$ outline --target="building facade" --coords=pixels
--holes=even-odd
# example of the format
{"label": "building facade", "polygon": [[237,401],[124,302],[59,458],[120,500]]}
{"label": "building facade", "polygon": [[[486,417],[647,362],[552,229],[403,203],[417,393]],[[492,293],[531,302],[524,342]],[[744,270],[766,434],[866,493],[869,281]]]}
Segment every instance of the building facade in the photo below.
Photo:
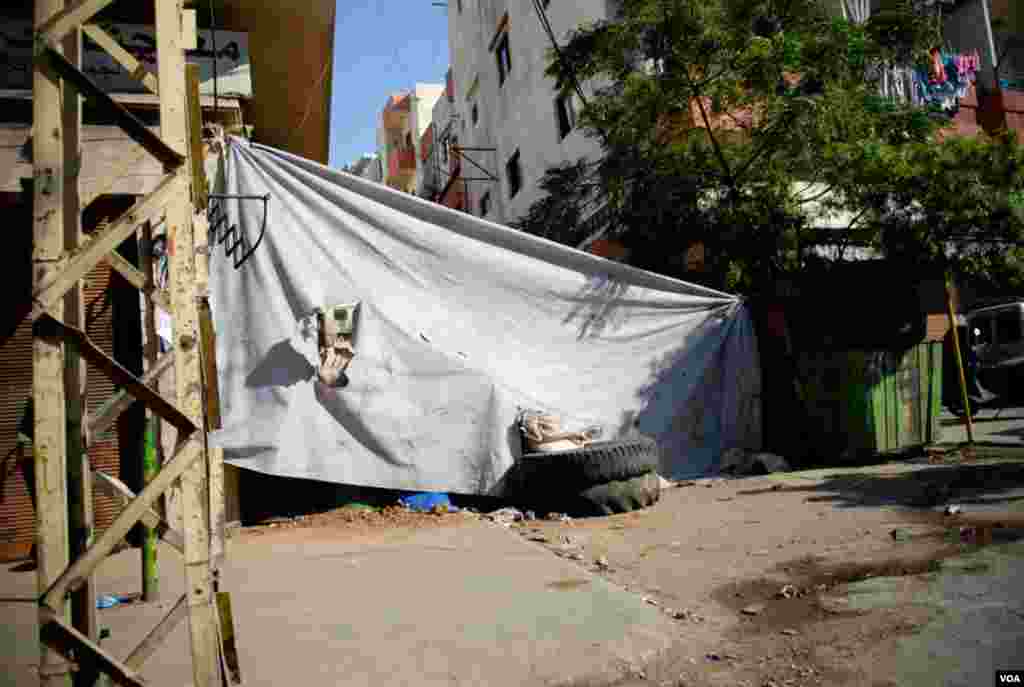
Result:
{"label": "building facade", "polygon": [[575,124],[580,105],[576,93],[556,94],[554,80],[544,75],[553,38],[563,43],[568,32],[582,24],[612,16],[618,3],[611,0],[580,0],[576,2],[534,2],[530,0],[454,0],[448,4],[451,72],[457,94],[452,103],[457,124],[449,133],[449,141],[458,141],[452,148],[461,159],[462,176],[481,180],[465,182],[465,201],[467,212],[504,225],[524,215],[532,203],[542,196],[537,184],[549,166],[594,156],[601,152],[596,141],[584,137]]}
{"label": "building facade", "polygon": [[396,189],[411,193],[416,191],[419,162],[422,158],[421,139],[430,125],[434,106],[445,90],[444,84],[417,84],[411,91],[390,96],[383,107],[377,138],[379,156],[382,162],[384,183]]}
{"label": "building facade", "polygon": [[383,166],[379,155],[375,154],[364,154],[360,159],[352,163],[345,168],[345,171],[365,179],[379,183],[383,181]]}

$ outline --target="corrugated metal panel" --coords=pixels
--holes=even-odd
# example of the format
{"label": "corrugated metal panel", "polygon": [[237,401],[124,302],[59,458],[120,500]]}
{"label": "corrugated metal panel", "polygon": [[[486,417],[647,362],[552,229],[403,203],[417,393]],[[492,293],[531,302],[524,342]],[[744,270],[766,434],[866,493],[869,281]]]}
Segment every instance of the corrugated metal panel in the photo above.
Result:
{"label": "corrugated metal panel", "polygon": [[[0,347],[0,397],[0,458],[10,455],[15,446],[17,428],[28,399],[32,373],[31,326],[24,321],[4,345]],[[14,460],[8,460],[0,477],[0,560],[10,560],[22,557],[28,552],[35,530],[34,517],[31,501],[22,476]],[[19,229],[5,233],[7,240],[4,251],[0,255],[0,270],[14,286],[7,294],[12,301],[31,298],[31,249],[30,216],[19,195],[14,193],[0,193],[0,210],[10,225]]]}
{"label": "corrugated metal panel", "polygon": [[[113,294],[110,289],[111,269],[102,263],[91,271],[85,282],[84,298],[88,336],[107,354],[113,356],[113,333],[114,321]],[[120,457],[117,431],[111,431],[104,435],[94,438],[89,450],[89,457],[92,468],[120,477]],[[90,412],[97,409],[115,392],[114,386],[107,377],[90,366],[88,370],[87,393],[87,406]],[[116,504],[106,496],[96,493],[94,497],[94,520],[97,533],[110,525],[117,513]]]}
{"label": "corrugated metal panel", "polygon": [[[0,377],[4,382],[0,387],[0,453],[6,457],[15,448],[17,428],[25,408],[31,388],[32,376],[32,346],[31,325],[26,321],[19,326],[15,334],[0,350]],[[34,511],[24,480],[14,460],[6,462],[2,492],[0,496],[0,560],[12,560],[24,557],[28,552],[35,533]],[[26,455],[32,455],[30,446]]]}
{"label": "corrugated metal panel", "polygon": [[[15,447],[17,429],[31,392],[32,376],[32,346],[31,325],[26,321],[19,326],[15,334],[0,350],[0,378],[5,381],[0,387],[0,455],[7,456]],[[12,560],[27,556],[35,531],[34,512],[25,482],[13,461],[8,461],[0,502],[0,560]],[[110,267],[99,265],[86,278],[85,300],[89,335],[108,354],[113,355],[113,309],[107,291],[111,275]],[[117,476],[121,475],[118,438],[115,430],[93,441],[89,451],[91,466]],[[105,376],[90,368],[88,372],[88,406],[90,410],[97,408],[114,392],[113,386]],[[97,532],[110,525],[117,512],[115,503],[101,494],[94,494],[94,514]],[[31,445],[26,451],[31,455]]]}

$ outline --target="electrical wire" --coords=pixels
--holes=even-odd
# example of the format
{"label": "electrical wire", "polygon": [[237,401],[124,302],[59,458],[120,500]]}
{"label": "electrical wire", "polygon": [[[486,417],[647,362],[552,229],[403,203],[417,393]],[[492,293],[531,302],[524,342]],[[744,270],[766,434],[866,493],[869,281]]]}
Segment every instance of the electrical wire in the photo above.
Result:
{"label": "electrical wire", "polygon": [[[565,66],[565,61],[556,37],[552,28],[545,8],[541,0],[533,0],[533,4],[542,27],[548,36],[556,53],[557,59],[559,63]],[[575,73],[575,70],[570,70],[569,74],[572,84],[584,107],[588,105],[587,99],[584,95]]]}

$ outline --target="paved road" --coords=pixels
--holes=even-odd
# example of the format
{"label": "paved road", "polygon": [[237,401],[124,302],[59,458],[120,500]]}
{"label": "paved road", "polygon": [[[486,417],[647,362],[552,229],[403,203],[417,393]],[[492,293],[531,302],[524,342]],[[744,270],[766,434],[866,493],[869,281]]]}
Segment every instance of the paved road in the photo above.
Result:
{"label": "paved road", "polygon": [[[984,409],[978,412],[974,418],[974,441],[989,443],[1024,446],[1024,407],[1018,406],[999,409]],[[966,441],[967,437],[966,427],[957,417],[944,410],[940,418],[943,443],[956,443]]]}

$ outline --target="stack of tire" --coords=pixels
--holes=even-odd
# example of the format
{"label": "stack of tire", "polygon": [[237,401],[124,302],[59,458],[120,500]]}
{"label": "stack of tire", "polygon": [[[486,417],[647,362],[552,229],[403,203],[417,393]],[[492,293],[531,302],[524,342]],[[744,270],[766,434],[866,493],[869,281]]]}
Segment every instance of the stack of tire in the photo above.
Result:
{"label": "stack of tire", "polygon": [[660,499],[659,454],[656,442],[646,436],[610,441],[593,442],[579,449],[525,454],[515,466],[510,483],[517,502],[524,508],[540,513],[563,513],[576,517],[599,516],[633,511],[651,506]]}

